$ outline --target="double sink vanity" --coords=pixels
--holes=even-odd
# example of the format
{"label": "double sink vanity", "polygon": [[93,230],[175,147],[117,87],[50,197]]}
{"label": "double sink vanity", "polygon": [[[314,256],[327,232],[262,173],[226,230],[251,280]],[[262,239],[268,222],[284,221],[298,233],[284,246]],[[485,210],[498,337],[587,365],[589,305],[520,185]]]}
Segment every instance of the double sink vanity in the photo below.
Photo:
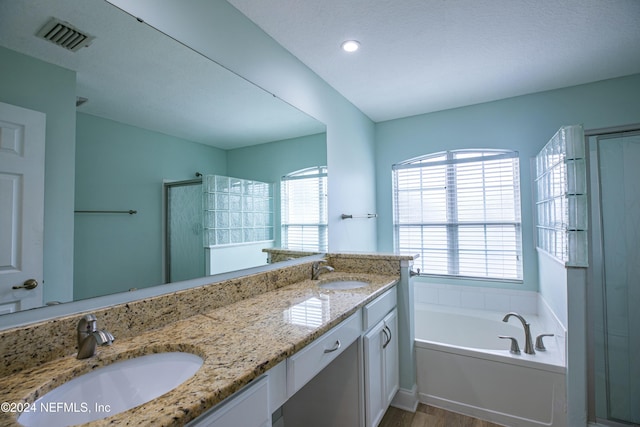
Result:
{"label": "double sink vanity", "polygon": [[[1,426],[72,424],[174,426],[267,426],[276,425],[332,425],[337,417],[351,425],[376,426],[399,387],[397,287],[401,277],[401,265],[411,258],[391,255],[328,254],[324,258],[286,263],[281,267],[94,311],[98,324],[116,337],[111,346],[99,346],[94,357],[77,360],[76,325],[84,313],[0,331],[3,362],[0,383],[1,402],[10,402],[14,407],[0,413]],[[313,280],[311,275],[324,265],[330,265]]]}

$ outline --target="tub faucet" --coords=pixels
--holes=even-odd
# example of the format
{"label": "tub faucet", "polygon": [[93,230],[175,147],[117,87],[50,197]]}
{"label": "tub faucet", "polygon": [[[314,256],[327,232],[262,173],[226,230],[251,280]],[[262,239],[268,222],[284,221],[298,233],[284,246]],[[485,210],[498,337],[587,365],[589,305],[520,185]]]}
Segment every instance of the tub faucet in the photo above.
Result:
{"label": "tub faucet", "polygon": [[312,265],[312,280],[316,280],[318,279],[320,274],[325,271],[328,272],[333,272],[334,268],[330,266],[326,265],[320,265],[328,262],[325,260],[317,260],[319,261],[315,261]]}
{"label": "tub faucet", "polygon": [[503,317],[503,322],[508,322],[509,318],[513,316],[514,317],[518,318],[521,322],[523,326],[525,335],[525,348],[524,352],[527,354],[535,354],[535,351],[533,347],[532,339],[530,329],[530,324],[520,315],[514,312],[510,312]]}
{"label": "tub faucet", "polygon": [[87,314],[80,319],[77,326],[77,334],[78,350],[77,359],[82,359],[89,358],[95,355],[97,346],[111,345],[115,338],[111,333],[105,330],[98,330],[96,325],[97,319],[94,314]]}

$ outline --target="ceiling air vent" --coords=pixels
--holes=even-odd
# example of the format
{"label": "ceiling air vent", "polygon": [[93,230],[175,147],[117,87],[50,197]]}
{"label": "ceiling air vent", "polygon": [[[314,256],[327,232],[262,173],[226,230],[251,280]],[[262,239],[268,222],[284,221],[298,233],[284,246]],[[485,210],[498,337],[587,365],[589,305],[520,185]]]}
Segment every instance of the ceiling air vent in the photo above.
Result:
{"label": "ceiling air vent", "polygon": [[69,24],[54,18],[53,18],[38,31],[37,36],[50,41],[59,46],[71,51],[75,52],[82,48],[90,45],[94,38],[94,37],[80,31]]}

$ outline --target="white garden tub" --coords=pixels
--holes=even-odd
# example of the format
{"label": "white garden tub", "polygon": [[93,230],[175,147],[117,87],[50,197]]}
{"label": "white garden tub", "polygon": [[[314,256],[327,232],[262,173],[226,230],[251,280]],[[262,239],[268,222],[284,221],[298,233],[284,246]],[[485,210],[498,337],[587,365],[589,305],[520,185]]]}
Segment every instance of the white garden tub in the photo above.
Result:
{"label": "white garden tub", "polygon": [[[564,353],[563,343],[551,337],[544,340],[547,351],[529,355],[524,353],[524,332],[521,323],[513,317],[505,324],[502,319],[506,313],[456,308],[444,306],[417,303],[415,313],[415,337],[418,393],[421,402],[509,426],[566,426],[566,395]],[[510,354],[510,341],[499,339],[498,335],[509,335],[517,338],[521,348],[521,355]],[[540,329],[537,316],[523,315],[531,325],[533,340],[540,333],[553,332]]]}

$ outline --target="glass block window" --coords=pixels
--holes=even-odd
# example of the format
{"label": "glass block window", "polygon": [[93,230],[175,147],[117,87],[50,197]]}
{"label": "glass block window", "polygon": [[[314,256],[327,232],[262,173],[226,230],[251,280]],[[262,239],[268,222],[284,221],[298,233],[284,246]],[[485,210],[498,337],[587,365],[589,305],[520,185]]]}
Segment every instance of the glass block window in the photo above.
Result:
{"label": "glass block window", "polygon": [[273,203],[273,184],[268,183],[214,175],[208,175],[203,178],[204,235],[204,243],[205,247],[221,245],[246,243],[273,240],[274,236]]}
{"label": "glass block window", "polygon": [[283,248],[295,250],[327,252],[328,245],[327,183],[327,166],[319,166],[297,171],[282,177],[281,182],[281,243]]}
{"label": "glass block window", "polygon": [[393,166],[394,245],[397,253],[411,255],[420,254],[414,264],[423,274],[475,278],[488,278],[502,280],[522,280],[522,261],[519,158],[517,152],[500,150],[452,150],[428,155],[407,161]]}
{"label": "glass block window", "polygon": [[536,156],[536,215],[537,247],[564,262],[569,266],[587,266],[587,226],[588,214],[584,133],[581,125],[562,127]]}

